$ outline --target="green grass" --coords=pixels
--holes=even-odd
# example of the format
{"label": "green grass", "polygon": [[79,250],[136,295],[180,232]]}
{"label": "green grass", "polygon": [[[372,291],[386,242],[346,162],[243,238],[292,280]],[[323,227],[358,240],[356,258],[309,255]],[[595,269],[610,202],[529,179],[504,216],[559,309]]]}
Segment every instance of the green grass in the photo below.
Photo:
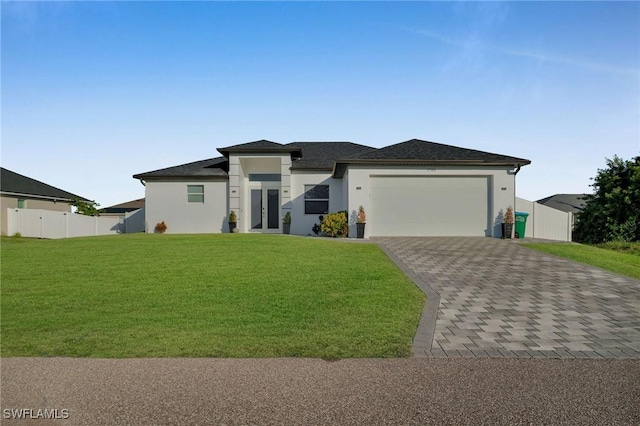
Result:
{"label": "green grass", "polygon": [[600,244],[596,247],[617,251],[623,253],[631,254],[633,255],[640,256],[640,242],[609,242],[607,243]]}
{"label": "green grass", "polygon": [[530,243],[522,245],[530,248],[547,253],[573,260],[636,279],[640,279],[640,256],[638,256],[638,244],[633,250],[623,245],[610,243],[603,246],[604,248],[578,244],[542,243]]}
{"label": "green grass", "polygon": [[149,235],[139,234],[57,240],[3,238],[1,246],[1,356],[129,357],[399,357],[408,356],[425,298],[419,289],[374,245],[272,235]]}

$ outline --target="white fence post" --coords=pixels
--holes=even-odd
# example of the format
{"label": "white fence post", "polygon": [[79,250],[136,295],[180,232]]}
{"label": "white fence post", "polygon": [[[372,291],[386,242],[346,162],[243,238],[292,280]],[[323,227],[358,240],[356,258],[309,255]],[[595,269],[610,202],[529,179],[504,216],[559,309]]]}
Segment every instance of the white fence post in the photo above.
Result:
{"label": "white fence post", "polygon": [[532,202],[532,215],[534,220],[532,222],[532,232],[533,238],[537,238],[536,227],[537,216],[536,211],[536,204],[538,203]]}
{"label": "white fence post", "polygon": [[15,209],[7,208],[7,230],[11,236],[18,232],[24,237],[41,238],[63,238],[81,236],[88,236],[116,234],[120,232],[119,217],[90,217],[67,212],[32,209]]}

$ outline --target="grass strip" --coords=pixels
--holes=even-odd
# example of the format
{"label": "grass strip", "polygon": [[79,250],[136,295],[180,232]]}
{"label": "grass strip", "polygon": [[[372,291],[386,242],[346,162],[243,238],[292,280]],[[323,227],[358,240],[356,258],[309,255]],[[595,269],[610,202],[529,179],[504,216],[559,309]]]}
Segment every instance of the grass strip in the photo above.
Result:
{"label": "grass strip", "polygon": [[523,245],[526,247],[600,268],[617,274],[637,279],[640,279],[640,256],[617,251],[610,249],[578,244],[544,243],[528,243]]}

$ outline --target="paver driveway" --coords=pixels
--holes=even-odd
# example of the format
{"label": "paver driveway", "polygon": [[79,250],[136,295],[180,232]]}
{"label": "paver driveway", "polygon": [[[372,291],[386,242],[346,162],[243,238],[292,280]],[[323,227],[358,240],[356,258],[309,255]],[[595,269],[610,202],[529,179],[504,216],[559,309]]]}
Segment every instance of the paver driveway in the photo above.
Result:
{"label": "paver driveway", "polygon": [[592,267],[525,248],[515,241],[486,238],[385,238],[374,239],[390,256],[430,297],[414,343],[414,355],[419,356],[487,356],[546,357],[640,357],[640,281],[623,277]]}

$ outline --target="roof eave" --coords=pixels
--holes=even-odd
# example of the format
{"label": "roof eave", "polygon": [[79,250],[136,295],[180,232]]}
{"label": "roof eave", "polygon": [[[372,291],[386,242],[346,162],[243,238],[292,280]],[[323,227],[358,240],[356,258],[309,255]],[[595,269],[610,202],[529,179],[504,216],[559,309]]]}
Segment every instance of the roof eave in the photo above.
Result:
{"label": "roof eave", "polygon": [[291,165],[290,170],[295,171],[303,171],[307,170],[312,171],[325,171],[330,172],[333,170],[333,166],[295,166]]}
{"label": "roof eave", "polygon": [[174,175],[172,174],[168,175],[138,174],[133,176],[134,179],[144,180],[155,179],[176,179],[180,178],[184,179],[201,180],[216,178],[220,180],[228,180],[228,174],[220,175]]}
{"label": "roof eave", "polygon": [[227,158],[229,154],[268,154],[287,153],[292,154],[297,153],[302,155],[302,150],[298,147],[275,147],[273,148],[234,148],[230,149],[224,148],[218,148],[217,151]]}
{"label": "roof eave", "polygon": [[62,197],[48,196],[36,194],[19,193],[7,191],[0,191],[0,195],[5,196],[17,197],[34,198],[53,201],[57,201],[70,202],[76,199],[83,201],[91,201],[83,197],[78,196],[70,197]]}
{"label": "roof eave", "polygon": [[336,161],[332,170],[332,176],[339,178],[343,177],[347,166],[352,165],[390,166],[405,165],[428,166],[468,166],[491,167],[521,167],[530,164],[530,160],[514,158],[509,160],[499,161],[465,160],[426,160],[404,159],[344,159]]}

